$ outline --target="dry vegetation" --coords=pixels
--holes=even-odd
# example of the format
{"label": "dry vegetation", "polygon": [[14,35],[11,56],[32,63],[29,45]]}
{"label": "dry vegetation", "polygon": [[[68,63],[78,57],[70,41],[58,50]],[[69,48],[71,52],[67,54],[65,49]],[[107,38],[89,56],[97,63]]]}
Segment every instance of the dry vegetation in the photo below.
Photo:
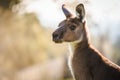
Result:
{"label": "dry vegetation", "polygon": [[52,30],[49,30],[42,27],[41,26],[34,14],[27,14],[20,16],[19,14],[19,16],[13,13],[9,10],[6,10],[0,9],[0,80],[13,80],[13,76],[14,78],[17,72],[26,68],[29,66],[32,66],[38,64],[40,65],[41,64],[44,62],[51,60],[49,59],[54,59],[61,56],[62,57],[67,53],[65,49],[67,49],[66,46],[62,45],[59,45],[59,46],[52,42],[52,40],[51,36]]}

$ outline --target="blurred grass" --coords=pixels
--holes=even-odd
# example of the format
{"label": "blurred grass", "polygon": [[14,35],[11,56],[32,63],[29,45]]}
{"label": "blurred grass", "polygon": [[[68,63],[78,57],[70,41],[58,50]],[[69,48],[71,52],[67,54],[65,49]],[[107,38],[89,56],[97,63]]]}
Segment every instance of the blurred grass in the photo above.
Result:
{"label": "blurred grass", "polygon": [[[1,36],[0,35],[1,44],[1,48],[4,48],[1,50],[6,50],[2,52],[8,53],[5,51],[7,51],[11,54],[12,54],[16,55],[15,54],[19,55],[18,54],[22,56],[23,53],[25,57],[25,55],[25,54],[29,54],[33,56],[30,57],[33,57],[35,55],[39,55],[40,53],[41,57],[45,56],[46,53],[50,53],[53,54],[58,50],[56,47],[56,51],[52,52],[54,51],[51,50],[55,48],[53,44],[51,36],[52,32],[49,30],[45,30],[42,28],[41,27],[39,23],[35,21],[34,22],[35,16],[31,14],[28,14],[32,16],[29,16],[29,17],[25,15],[25,19],[24,17],[21,17],[17,18],[13,16],[12,18],[10,17],[6,14],[7,15],[3,14],[5,15],[1,15],[6,17],[3,19],[1,17],[1,24],[0,22],[1,28],[0,26],[1,30],[0,28]],[[56,55],[60,54],[57,52],[58,53],[54,55]],[[43,58],[38,58],[38,59],[42,59]],[[30,56],[28,55],[26,55],[26,56]],[[44,52],[45,54],[43,54]],[[37,57],[39,56],[36,56]]]}
{"label": "blurred grass", "polygon": [[[18,15],[14,13],[9,10],[3,10],[1,7],[0,12],[0,80],[3,80],[8,77],[8,80],[13,80],[9,78],[15,75],[16,71],[26,68],[25,67],[31,66],[36,64],[45,62],[50,59],[54,59],[54,58],[62,56],[67,52],[66,48],[67,49],[65,44],[63,45],[59,45],[61,44],[56,45],[56,44],[52,42],[52,40],[51,33],[52,35],[52,30],[43,28],[39,22],[38,21],[35,15],[31,13],[32,14],[27,14],[19,16]],[[11,74],[12,73],[14,74]]]}

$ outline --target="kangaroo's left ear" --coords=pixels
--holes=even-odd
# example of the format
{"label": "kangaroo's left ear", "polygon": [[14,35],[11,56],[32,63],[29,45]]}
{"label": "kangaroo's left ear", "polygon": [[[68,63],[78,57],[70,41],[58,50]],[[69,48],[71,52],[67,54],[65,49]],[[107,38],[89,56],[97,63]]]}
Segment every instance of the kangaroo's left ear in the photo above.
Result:
{"label": "kangaroo's left ear", "polygon": [[76,9],[76,13],[77,17],[81,20],[79,21],[83,21],[85,16],[85,12],[84,5],[83,4],[78,4],[80,5],[77,5]]}

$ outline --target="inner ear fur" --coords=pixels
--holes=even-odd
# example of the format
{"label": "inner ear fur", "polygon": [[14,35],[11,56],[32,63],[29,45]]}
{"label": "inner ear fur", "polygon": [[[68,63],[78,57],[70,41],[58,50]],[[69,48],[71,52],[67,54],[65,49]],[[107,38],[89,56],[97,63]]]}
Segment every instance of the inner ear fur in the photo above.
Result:
{"label": "inner ear fur", "polygon": [[77,4],[76,10],[76,14],[78,18],[82,21],[84,20],[85,14],[85,9],[83,4],[79,4],[78,6]]}

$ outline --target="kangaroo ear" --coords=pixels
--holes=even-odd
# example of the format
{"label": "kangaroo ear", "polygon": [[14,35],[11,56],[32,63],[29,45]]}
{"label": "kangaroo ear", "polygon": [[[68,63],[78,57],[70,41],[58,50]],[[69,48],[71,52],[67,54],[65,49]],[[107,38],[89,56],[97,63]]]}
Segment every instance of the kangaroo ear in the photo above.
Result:
{"label": "kangaroo ear", "polygon": [[80,5],[77,5],[76,9],[76,13],[77,17],[81,20],[79,21],[83,21],[85,16],[85,12],[84,5],[83,4],[78,4]]}
{"label": "kangaroo ear", "polygon": [[67,19],[68,18],[69,18],[73,16],[73,14],[67,9],[65,4],[63,4],[62,7],[62,9]]}

